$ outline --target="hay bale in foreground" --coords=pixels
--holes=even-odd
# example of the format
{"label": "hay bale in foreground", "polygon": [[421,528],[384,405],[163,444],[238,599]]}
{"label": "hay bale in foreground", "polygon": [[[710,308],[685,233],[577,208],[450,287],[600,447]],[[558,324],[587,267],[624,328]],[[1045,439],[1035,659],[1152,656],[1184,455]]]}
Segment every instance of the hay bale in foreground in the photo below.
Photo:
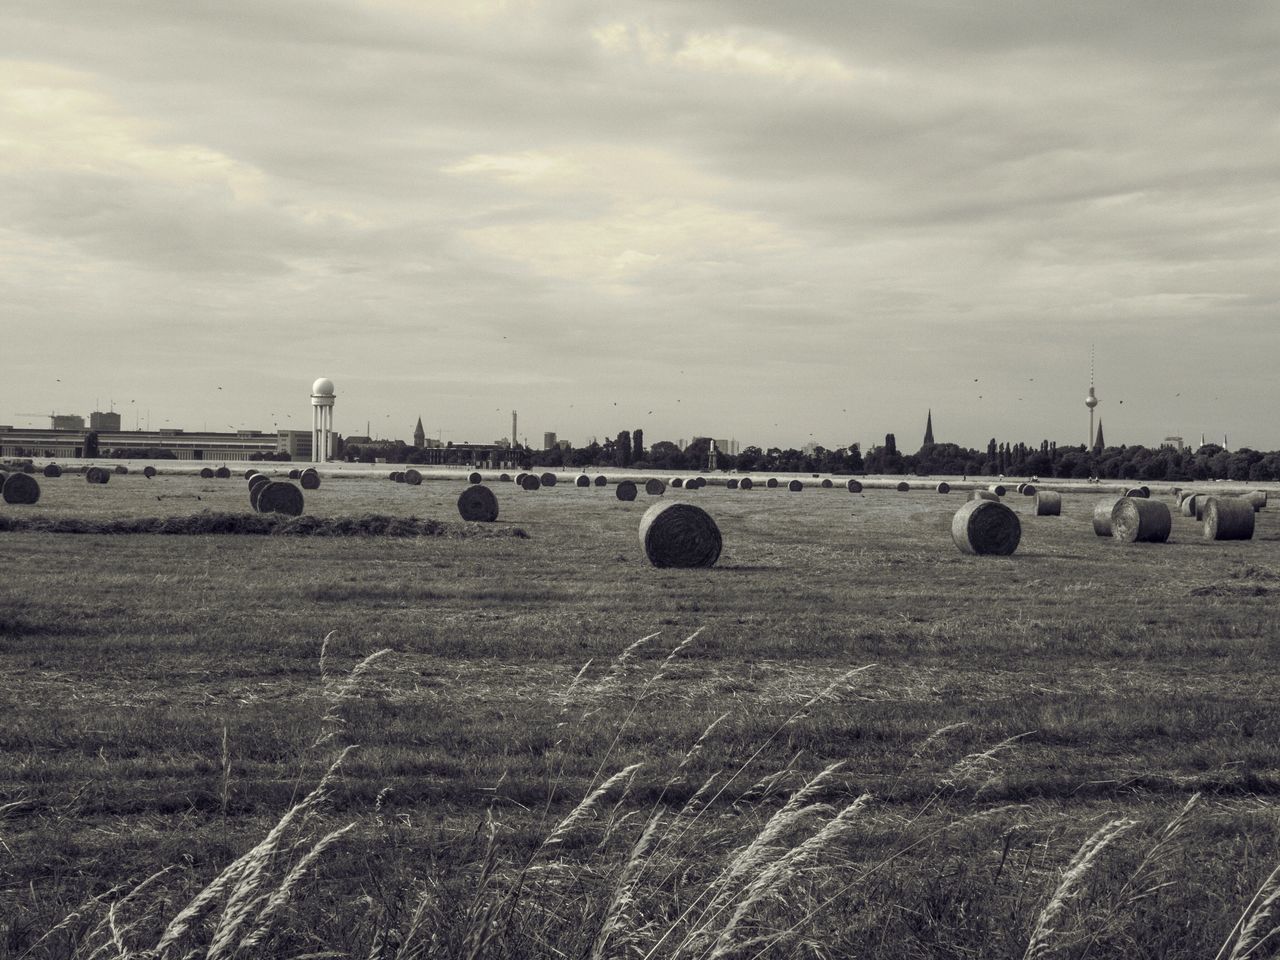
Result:
{"label": "hay bale in foreground", "polygon": [[1112,537],[1112,511],[1121,498],[1108,498],[1098,502],[1095,506],[1092,517],[1092,524],[1095,534],[1100,537]]}
{"label": "hay bale in foreground", "polygon": [[149,465],[144,467],[143,474],[145,478],[150,479],[154,478],[157,474],[157,469],[153,466]]}
{"label": "hay bale in foreground", "polygon": [[583,488],[591,487],[591,480],[587,475],[583,474],[578,476],[575,481],[576,487]]}
{"label": "hay bale in foreground", "polygon": [[520,485],[523,490],[530,491],[536,491],[542,486],[541,479],[536,475],[531,473],[523,476]]}
{"label": "hay bale in foreground", "polygon": [[468,482],[471,484],[480,484],[482,481],[481,473],[472,471],[468,476]]}
{"label": "hay bale in foreground", "polygon": [[31,475],[24,473],[13,473],[6,477],[0,492],[5,503],[15,505],[33,505],[40,499],[40,487],[38,481]]}
{"label": "hay bale in foreground", "polygon": [[42,474],[47,478],[59,478],[62,474],[62,469],[56,463],[48,463],[43,469]]}
{"label": "hay bale in foreground", "polygon": [[982,490],[976,489],[970,492],[969,501],[981,500],[995,502],[999,502],[999,497],[995,494],[988,490]]}
{"label": "hay bale in foreground", "polygon": [[661,480],[655,478],[651,478],[645,481],[645,490],[646,494],[655,496],[664,494],[666,486]]}
{"label": "hay bale in foreground", "polygon": [[1034,516],[1061,516],[1062,499],[1060,493],[1051,491],[1040,491],[1034,497]]}
{"label": "hay bale in foreground", "polygon": [[1013,554],[1019,544],[1021,532],[1020,521],[1013,510],[997,500],[975,499],[964,504],[953,517],[951,530],[954,541],[961,552],[972,555],[986,555],[1007,556]]}
{"label": "hay bale in foreground", "polygon": [[828,478],[824,478],[821,482],[820,487],[827,489],[833,488],[834,485],[832,480]]}
{"label": "hay bale in foreground", "polygon": [[897,492],[908,492],[910,489],[910,484],[905,481],[900,481],[896,484],[895,488]]}
{"label": "hay bale in foreground", "polygon": [[863,490],[862,485],[857,479],[850,479],[846,484],[847,491],[851,493],[859,493]]}
{"label": "hay bale in foreground", "polygon": [[738,489],[739,485],[739,480],[736,478],[730,478],[726,480],[726,489],[731,490]]}
{"label": "hay bale in foreground", "polygon": [[797,479],[792,479],[788,484],[788,490],[791,492],[799,492],[803,490],[803,483]]}
{"label": "hay bale in foreground", "polygon": [[1208,502],[1212,498],[1210,495],[1202,494],[1195,498],[1194,504],[1194,516],[1197,522],[1204,520],[1204,511]]}
{"label": "hay bale in foreground", "polygon": [[557,478],[555,474],[550,472],[546,472],[540,475],[539,480],[543,486],[554,487],[557,482]]}
{"label": "hay bale in foreground", "polygon": [[256,474],[249,479],[248,488],[251,490],[271,482],[270,477],[263,474]]}
{"label": "hay bale in foreground", "polygon": [[263,483],[255,484],[251,484],[249,488],[249,502],[252,509],[256,512],[260,511],[259,504],[259,499],[263,491],[271,482],[268,478]]}
{"label": "hay bale in foreground", "polygon": [[603,487],[608,485],[608,478],[604,475],[597,475],[594,480],[594,485],[598,487]]}
{"label": "hay bale in foreground", "polygon": [[[421,484],[423,478],[421,472],[413,468],[408,468],[404,473],[404,483],[416,486]],[[305,473],[303,480],[305,488]]]}
{"label": "hay bale in foreground", "polygon": [[304,497],[301,489],[291,483],[280,481],[273,481],[260,487],[257,497],[257,510],[262,513],[278,513],[290,516],[298,516],[302,514],[304,506]]}
{"label": "hay bale in foreground", "polygon": [[1250,501],[1241,497],[1209,497],[1204,512],[1203,535],[1206,540],[1251,540],[1253,535],[1255,524],[1255,509]]}
{"label": "hay bale in foreground", "polygon": [[1007,488],[1003,485],[999,484],[993,484],[988,487],[988,490],[992,493],[1001,498],[1005,496],[1007,492]]}
{"label": "hay bale in foreground", "polygon": [[766,483],[766,488],[772,489],[777,488],[779,485],[777,478],[769,478]]}
{"label": "hay bale in foreground", "polygon": [[1249,502],[1255,511],[1260,511],[1266,506],[1267,500],[1267,492],[1262,490],[1256,490],[1246,494],[1242,498]]}
{"label": "hay bale in foreground", "polygon": [[649,561],[656,567],[696,568],[714,566],[723,547],[719,529],[710,515],[700,508],[691,504],[678,502],[666,502],[651,506],[643,515],[639,528],[639,537]]}
{"label": "hay bale in foreground", "polygon": [[750,477],[744,477],[739,480],[738,485],[738,489],[743,490],[749,490],[753,489],[754,483],[753,479]]}
{"label": "hay bale in foreground", "polygon": [[1172,521],[1169,509],[1163,502],[1151,500],[1147,498],[1126,496],[1118,499],[1113,508],[1111,518],[1111,532],[1113,539],[1128,543],[1139,542],[1161,543],[1166,542],[1171,531]]}
{"label": "hay bale in foreground", "polygon": [[457,507],[462,520],[482,522],[492,522],[497,519],[499,512],[498,500],[491,489],[481,483],[474,483],[463,489],[457,501]]}
{"label": "hay bale in foreground", "polygon": [[939,494],[948,494],[951,489],[950,484],[944,481],[940,481],[935,488],[935,492]]}
{"label": "hay bale in foreground", "polygon": [[229,479],[231,475],[231,470],[224,465],[217,468],[214,472],[215,478],[222,479]]}
{"label": "hay bale in foreground", "polygon": [[630,502],[635,500],[637,495],[637,486],[633,481],[627,480],[623,480],[618,483],[615,489],[615,495],[618,500]]}

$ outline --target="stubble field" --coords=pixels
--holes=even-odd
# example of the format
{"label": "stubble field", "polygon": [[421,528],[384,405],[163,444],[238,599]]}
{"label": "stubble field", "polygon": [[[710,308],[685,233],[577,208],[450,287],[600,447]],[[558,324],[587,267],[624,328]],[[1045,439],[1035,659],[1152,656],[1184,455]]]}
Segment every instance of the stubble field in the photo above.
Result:
{"label": "stubble field", "polygon": [[[522,490],[495,482],[502,516],[490,527],[455,522],[459,481],[407,486],[372,477],[341,477],[307,493],[307,512],[324,517],[380,513],[451,521],[446,536],[413,538],[0,534],[0,957],[118,955],[164,945],[158,955],[582,957],[593,956],[1176,957],[1269,956],[1275,917],[1238,923],[1280,859],[1277,592],[1280,588],[1280,521],[1265,509],[1252,542],[1205,543],[1195,522],[1176,516],[1170,544],[1123,546],[1092,534],[1093,490],[1065,494],[1063,517],[1032,517],[1029,500],[1010,494],[1024,531],[1013,558],[967,558],[951,544],[949,522],[964,496],[833,489],[666,492],[707,508],[725,536],[720,565],[706,571],[657,570],[646,563],[636,530],[650,497],[619,503],[611,488]],[[120,476],[99,487],[71,474],[42,482],[41,503],[3,515],[100,518],[248,511],[244,479]],[[255,858],[205,887],[238,857],[257,848]],[[302,803],[340,756],[320,798]]]}

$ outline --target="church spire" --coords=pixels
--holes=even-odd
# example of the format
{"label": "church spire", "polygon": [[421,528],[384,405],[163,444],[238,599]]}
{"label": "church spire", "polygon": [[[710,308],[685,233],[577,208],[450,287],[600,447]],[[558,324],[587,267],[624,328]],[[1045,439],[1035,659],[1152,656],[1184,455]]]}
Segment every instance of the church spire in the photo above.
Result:
{"label": "church spire", "polygon": [[935,443],[933,432],[931,416],[931,408],[930,408],[927,415],[926,428],[923,443],[924,446],[929,446]]}
{"label": "church spire", "polygon": [[421,417],[419,417],[414,432],[414,440],[415,446],[420,448],[425,445],[425,433],[422,422]]}
{"label": "church spire", "polygon": [[1096,435],[1092,449],[1094,453],[1100,453],[1105,447],[1103,431],[1103,426],[1101,418],[1099,417]]}

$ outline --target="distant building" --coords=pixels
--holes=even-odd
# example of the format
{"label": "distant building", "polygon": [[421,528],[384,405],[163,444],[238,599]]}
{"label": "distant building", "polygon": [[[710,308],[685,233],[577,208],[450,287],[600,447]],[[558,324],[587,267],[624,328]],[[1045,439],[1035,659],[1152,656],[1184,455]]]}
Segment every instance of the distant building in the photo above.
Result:
{"label": "distant building", "polygon": [[51,429],[58,430],[85,430],[85,420],[83,416],[75,415],[63,415],[53,414],[51,417]]}
{"label": "distant building", "polygon": [[423,448],[425,441],[425,433],[421,418],[419,417],[413,434],[414,444],[416,447]]}
{"label": "distant building", "polygon": [[927,415],[926,427],[922,446],[930,446],[935,444],[931,416],[931,409],[929,409]]}
{"label": "distant building", "polygon": [[1184,438],[1180,436],[1168,436],[1163,439],[1159,446],[1160,449],[1171,449],[1175,451],[1182,451],[1184,447]]}
{"label": "distant building", "polygon": [[292,460],[310,461],[312,456],[312,447],[314,436],[313,431],[285,430],[279,430],[277,436],[277,448],[278,452],[288,453]]}
{"label": "distant building", "polygon": [[106,431],[119,432],[121,428],[121,418],[118,412],[104,412],[96,411],[90,414],[90,429],[94,431]]}
{"label": "distant building", "polygon": [[567,440],[559,440],[556,444],[560,450],[564,451],[568,451],[572,449],[571,441]]}
{"label": "distant building", "polygon": [[739,442],[735,439],[716,439],[714,442],[718,452],[726,455],[737,456],[739,453]]}
{"label": "distant building", "polygon": [[544,432],[543,450],[550,450],[557,447],[557,436],[555,432]]}

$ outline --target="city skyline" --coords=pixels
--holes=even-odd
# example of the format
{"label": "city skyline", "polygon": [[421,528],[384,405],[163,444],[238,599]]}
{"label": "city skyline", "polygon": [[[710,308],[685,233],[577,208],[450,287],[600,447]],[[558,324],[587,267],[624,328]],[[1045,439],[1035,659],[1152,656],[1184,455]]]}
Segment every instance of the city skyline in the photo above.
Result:
{"label": "city skyline", "polygon": [[993,435],[1079,442],[1087,435],[1080,403],[1093,343],[1099,395],[1112,442],[1153,443],[1166,434],[1228,436],[1239,446],[1280,449],[1274,358],[1280,353],[1278,148],[1280,8],[1247,1],[1224,11],[1192,3],[1032,3],[978,9],[917,4],[587,2],[414,4],[333,0],[316,8],[232,0],[213,11],[145,0],[93,16],[72,0],[23,0],[0,9],[0,282],[6,350],[0,420],[20,425],[31,410],[86,413],[93,397],[111,398],[124,420],[234,428],[306,427],[297,389],[323,370],[346,391],[334,428],[382,430],[423,414],[428,435],[503,437],[510,410],[519,408],[528,435],[605,436],[616,423],[675,438],[700,425],[768,447],[902,435],[925,407],[940,414],[938,438],[973,448]]}

